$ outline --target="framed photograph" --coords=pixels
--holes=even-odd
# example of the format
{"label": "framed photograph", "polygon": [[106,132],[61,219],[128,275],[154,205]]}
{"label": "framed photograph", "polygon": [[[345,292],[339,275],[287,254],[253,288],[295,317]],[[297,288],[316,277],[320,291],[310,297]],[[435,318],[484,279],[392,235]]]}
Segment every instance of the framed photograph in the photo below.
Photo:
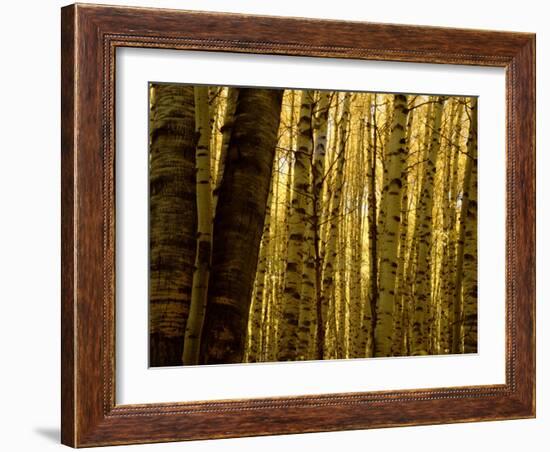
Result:
{"label": "framed photograph", "polygon": [[77,447],[523,418],[535,417],[535,35],[520,33],[74,4],[62,9],[62,442]]}

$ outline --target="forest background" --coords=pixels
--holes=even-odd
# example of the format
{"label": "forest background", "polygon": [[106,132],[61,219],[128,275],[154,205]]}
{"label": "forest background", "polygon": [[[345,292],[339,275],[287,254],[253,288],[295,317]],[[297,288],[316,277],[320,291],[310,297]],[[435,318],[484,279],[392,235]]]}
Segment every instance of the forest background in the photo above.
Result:
{"label": "forest background", "polygon": [[369,357],[429,354],[472,353],[477,351],[477,99],[460,97],[152,84],[150,88],[150,361],[152,366]]}

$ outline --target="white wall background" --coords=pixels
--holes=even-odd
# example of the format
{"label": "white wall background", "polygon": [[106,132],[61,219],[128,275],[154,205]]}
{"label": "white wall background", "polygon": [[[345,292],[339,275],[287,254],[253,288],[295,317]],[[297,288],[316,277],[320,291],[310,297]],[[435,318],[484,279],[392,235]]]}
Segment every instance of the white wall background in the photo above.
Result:
{"label": "white wall background", "polygon": [[[0,220],[0,334],[2,370],[0,374],[0,449],[11,451],[44,451],[62,449],[59,444],[60,292],[60,140],[59,9],[65,2],[29,0],[6,2],[2,6],[1,48],[2,66],[0,77],[2,92],[0,114],[0,190],[2,213]],[[501,452],[521,450],[548,451],[547,433],[550,428],[549,353],[545,350],[550,340],[544,326],[550,319],[550,309],[542,297],[550,288],[544,257],[550,250],[550,241],[541,233],[550,228],[550,213],[544,207],[550,197],[550,180],[538,177],[538,281],[537,342],[538,411],[536,420],[509,421],[256,438],[120,447],[114,450],[201,451],[268,451],[312,449],[349,451],[382,448],[388,450],[465,452],[487,448]],[[537,32],[537,52],[538,106],[550,102],[550,31],[546,25],[550,17],[545,2],[535,0],[497,1],[462,0],[453,4],[437,1],[360,2],[352,0],[313,1],[279,0],[272,2],[237,0],[112,0],[120,4],[291,16],[298,16],[508,30]],[[550,123],[550,113],[538,107],[538,175],[550,162],[546,150],[550,145],[541,125]]]}

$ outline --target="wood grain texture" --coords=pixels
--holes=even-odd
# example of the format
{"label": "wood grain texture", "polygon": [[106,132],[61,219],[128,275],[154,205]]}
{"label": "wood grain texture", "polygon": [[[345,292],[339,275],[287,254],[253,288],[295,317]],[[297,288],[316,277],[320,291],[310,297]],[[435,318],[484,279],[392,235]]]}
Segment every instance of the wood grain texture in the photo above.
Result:
{"label": "wood grain texture", "polygon": [[75,444],[74,436],[75,406],[76,388],[74,384],[75,368],[74,353],[75,325],[74,318],[76,311],[73,305],[76,298],[74,294],[74,252],[75,248],[74,211],[74,141],[75,119],[75,63],[74,54],[75,44],[74,15],[72,9],[63,9],[61,37],[62,45],[61,60],[62,82],[61,89],[62,93],[61,106],[62,115],[61,152],[61,189],[62,193],[61,200],[62,229],[61,252],[61,299],[62,303],[61,334],[61,377],[63,425],[61,435],[61,439],[64,444]]}
{"label": "wood grain texture", "polygon": [[[534,417],[535,410],[535,38],[533,34],[240,15],[77,4],[62,8],[62,442],[73,447],[369,428]],[[114,235],[115,208],[114,73],[116,48],[124,46],[383,60],[393,61],[506,67],[507,136],[506,289],[506,385],[486,386],[204,402],[116,406],[115,402],[114,321],[115,266]]]}

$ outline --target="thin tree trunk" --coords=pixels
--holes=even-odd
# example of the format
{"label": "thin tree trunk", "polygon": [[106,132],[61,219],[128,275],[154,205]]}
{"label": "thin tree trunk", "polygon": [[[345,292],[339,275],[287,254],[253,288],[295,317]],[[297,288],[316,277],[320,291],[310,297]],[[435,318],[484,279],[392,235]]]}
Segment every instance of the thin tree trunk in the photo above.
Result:
{"label": "thin tree trunk", "polygon": [[[377,195],[376,190],[377,170],[376,172],[377,163],[376,159],[378,144],[378,136],[377,111],[375,106],[372,110],[372,134],[369,132],[372,137],[372,148],[370,151],[370,163],[369,161],[370,176],[368,186],[368,199],[369,247],[370,269],[369,279],[370,293],[369,299],[370,317],[370,323],[367,350],[370,351],[370,355],[374,356],[374,352],[376,348],[376,340],[375,333],[377,321],[377,307],[379,294],[378,289],[378,232],[377,227],[378,223],[377,212]],[[377,95],[374,95],[374,103],[377,104]]]}
{"label": "thin tree trunk", "polygon": [[292,197],[292,205],[289,222],[289,239],[286,272],[286,280],[284,292],[285,296],[285,304],[279,348],[279,361],[296,360],[299,340],[299,326],[300,310],[307,309],[302,304],[302,281],[304,265],[304,259],[307,205],[311,190],[311,180],[312,131],[311,124],[312,102],[312,91],[304,90],[302,95],[298,129],[297,150],[295,154],[295,158]]}
{"label": "thin tree trunk", "polygon": [[453,336],[452,350],[454,354],[463,352],[472,353],[477,350],[477,256],[476,248],[477,244],[477,101],[474,97],[472,101],[472,109],[469,113],[470,117],[470,126],[467,147],[467,157],[465,166],[458,237],[455,286]]}
{"label": "thin tree trunk", "polygon": [[[365,144],[364,112],[357,124],[358,130],[356,138],[354,170],[350,183],[353,183],[353,191],[351,203],[353,209],[351,216],[352,240],[350,244],[351,261],[353,266],[349,276],[350,282],[350,309],[349,342],[350,357],[357,358],[365,358],[366,348],[364,341],[362,320],[364,316],[364,311],[369,311],[368,303],[364,303],[363,294],[363,277],[362,273],[363,255],[363,244],[364,240],[363,231],[364,220],[363,215],[363,208],[365,201],[364,179],[365,157],[368,154],[364,152]],[[363,112],[366,107],[363,100]]]}
{"label": "thin tree trunk", "polygon": [[385,170],[380,212],[383,219],[384,230],[380,237],[380,275],[379,298],[377,305],[377,321],[375,333],[375,356],[390,356],[392,343],[393,313],[395,298],[395,289],[397,262],[398,240],[398,231],[400,220],[400,212],[402,188],[404,175],[403,173],[405,160],[408,153],[405,130],[407,122],[407,98],[403,95],[394,95],[394,109],[390,135],[386,152],[387,163]]}
{"label": "thin tree trunk", "polygon": [[[406,310],[402,296],[403,288],[402,288],[405,275],[405,266],[407,258],[407,244],[409,221],[408,222],[409,212],[409,189],[408,174],[403,176],[403,191],[401,205],[401,220],[399,226],[399,242],[398,263],[395,290],[395,299],[392,356],[400,356],[402,353],[402,347],[404,332],[404,321]],[[406,131],[407,149],[410,154],[413,127],[414,113],[414,98],[408,115]]]}
{"label": "thin tree trunk", "polygon": [[444,99],[437,96],[434,100],[433,122],[430,145],[428,150],[424,176],[422,184],[420,207],[418,265],[417,273],[419,281],[417,289],[413,330],[413,354],[420,355],[428,353],[428,341],[426,320],[428,317],[432,294],[431,280],[432,274],[431,254],[432,248],[433,216],[434,181],[441,140],[441,123]]}
{"label": "thin tree trunk", "polygon": [[[316,342],[316,357],[323,355],[324,338],[320,338],[323,334],[325,326],[325,318],[323,317],[322,296],[322,269],[323,257],[321,253],[321,219],[323,211],[323,183],[325,179],[325,165],[327,141],[329,109],[332,93],[326,92],[319,92],[319,101],[316,114],[316,120],[314,134],[313,177],[313,203],[314,211],[311,219],[313,234],[315,281],[315,291],[316,329],[310,333],[315,336]],[[319,330],[323,330],[320,334]]]}
{"label": "thin tree trunk", "polygon": [[317,222],[315,218],[316,205],[313,184],[314,161],[313,136],[313,117],[314,95],[314,91],[304,91],[304,96],[309,95],[305,100],[311,104],[309,131],[307,138],[308,142],[308,147],[306,158],[308,159],[307,170],[308,171],[305,189],[305,230],[303,248],[303,269],[301,286],[300,307],[300,313],[298,333],[298,353],[297,358],[301,360],[308,359],[309,345],[313,331],[314,310],[317,303],[315,297],[317,292],[316,287],[315,258],[315,242],[317,234]]}
{"label": "thin tree trunk", "polygon": [[444,206],[445,211],[444,220],[445,227],[448,237],[448,245],[445,251],[441,277],[443,286],[443,291],[444,311],[442,321],[442,329],[440,337],[440,347],[443,353],[447,354],[452,352],[452,346],[454,291],[456,261],[457,225],[457,189],[459,185],[458,174],[458,158],[460,154],[460,148],[462,128],[462,118],[464,110],[464,104],[461,102],[457,104],[453,126],[452,135],[452,141],[448,149],[448,167],[446,172],[448,183],[444,190],[445,195]]}
{"label": "thin tree trunk", "polygon": [[200,341],[206,308],[210,270],[212,242],[212,206],[210,141],[210,136],[208,88],[203,86],[196,86],[194,90],[195,108],[195,128],[197,136],[196,157],[196,193],[198,221],[196,256],[193,278],[193,285],[190,309],[185,331],[185,337],[183,355],[183,363],[187,365],[198,364],[199,360]]}

